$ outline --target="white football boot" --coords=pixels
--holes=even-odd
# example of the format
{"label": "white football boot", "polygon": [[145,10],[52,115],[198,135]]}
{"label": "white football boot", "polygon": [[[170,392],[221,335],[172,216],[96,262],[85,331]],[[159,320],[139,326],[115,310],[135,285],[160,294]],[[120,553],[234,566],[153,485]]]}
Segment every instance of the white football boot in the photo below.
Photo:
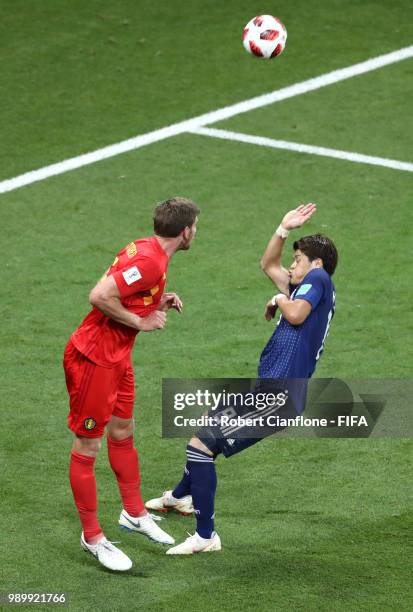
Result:
{"label": "white football boot", "polygon": [[111,542],[104,537],[95,545],[87,543],[84,537],[84,533],[82,531],[80,543],[83,549],[89,552],[98,559],[101,564],[107,568],[114,571],[127,571],[132,567],[132,563],[131,559]]}
{"label": "white football boot", "polygon": [[221,542],[220,538],[216,532],[213,532],[210,539],[206,539],[199,536],[196,531],[195,534],[189,537],[182,543],[174,547],[167,550],[165,554],[172,555],[191,554],[204,552],[221,551]]}
{"label": "white football boot", "polygon": [[118,520],[120,526],[130,531],[142,533],[154,542],[171,545],[175,543],[175,540],[158,526],[155,521],[160,521],[163,519],[150,514],[149,513],[143,516],[137,517],[132,517],[123,509],[120,515],[119,522]]}
{"label": "white football boot", "polygon": [[146,509],[153,510],[160,512],[164,512],[175,511],[184,516],[192,515],[194,512],[192,497],[189,495],[178,499],[172,496],[172,489],[164,492],[162,497],[151,499],[145,503]]}

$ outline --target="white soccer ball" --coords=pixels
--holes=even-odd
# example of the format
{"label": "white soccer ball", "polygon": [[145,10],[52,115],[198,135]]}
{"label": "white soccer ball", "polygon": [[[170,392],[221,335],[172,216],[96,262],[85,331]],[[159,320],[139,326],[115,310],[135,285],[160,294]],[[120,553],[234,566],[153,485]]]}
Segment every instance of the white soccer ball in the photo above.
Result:
{"label": "white soccer ball", "polygon": [[285,47],[287,36],[287,30],[281,21],[277,18],[270,15],[261,15],[253,18],[245,27],[243,33],[243,44],[246,51],[258,57],[269,59],[276,57],[281,54]]}

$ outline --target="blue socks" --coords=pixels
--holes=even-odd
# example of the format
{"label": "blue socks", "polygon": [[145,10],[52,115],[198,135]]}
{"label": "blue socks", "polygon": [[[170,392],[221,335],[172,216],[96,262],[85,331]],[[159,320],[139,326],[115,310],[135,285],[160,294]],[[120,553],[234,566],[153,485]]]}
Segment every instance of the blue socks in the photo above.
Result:
{"label": "blue socks", "polygon": [[214,528],[214,501],[217,485],[217,480],[214,461],[214,458],[206,453],[188,444],[187,449],[187,461],[182,479],[172,492],[172,495],[176,498],[180,498],[186,495],[192,495],[193,502],[197,523],[197,533],[203,538],[211,538]]}
{"label": "blue socks", "polygon": [[185,496],[190,495],[190,483],[191,481],[190,476],[190,472],[188,466],[188,462],[184,468],[183,476],[178,485],[174,488],[172,492],[172,496],[179,499]]}

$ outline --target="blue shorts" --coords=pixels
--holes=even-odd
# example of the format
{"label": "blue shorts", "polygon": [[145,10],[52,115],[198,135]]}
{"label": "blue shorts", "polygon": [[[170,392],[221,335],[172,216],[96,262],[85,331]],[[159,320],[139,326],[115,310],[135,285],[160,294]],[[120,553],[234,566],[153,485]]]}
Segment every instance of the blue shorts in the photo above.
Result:
{"label": "blue shorts", "polygon": [[[297,395],[297,380],[293,385],[291,380],[258,380],[252,394],[267,393],[284,395],[286,401],[280,405],[267,405],[263,407],[251,409],[244,406],[232,406],[220,407],[216,410],[208,410],[208,416],[213,424],[202,428],[195,434],[215,456],[222,453],[225,457],[229,457],[240,452],[262,440],[283,430],[288,426],[285,422],[286,419],[296,418],[304,410],[301,401],[297,403],[296,399],[298,395],[302,398],[302,388]],[[300,387],[308,383],[299,379]]]}

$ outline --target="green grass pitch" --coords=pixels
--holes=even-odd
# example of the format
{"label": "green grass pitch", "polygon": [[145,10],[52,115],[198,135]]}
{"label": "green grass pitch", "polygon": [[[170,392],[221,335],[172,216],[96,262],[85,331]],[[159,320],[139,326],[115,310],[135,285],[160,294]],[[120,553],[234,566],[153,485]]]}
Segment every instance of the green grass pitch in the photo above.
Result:
{"label": "green grass pitch", "polygon": [[[271,438],[229,461],[217,459],[219,483],[215,523],[223,541],[222,553],[184,558],[166,558],[164,549],[117,529],[120,498],[103,446],[96,468],[101,522],[110,540],[119,540],[136,564],[128,575],[111,575],[80,550],[80,529],[67,478],[71,436],[66,427],[67,400],[61,363],[64,343],[88,310],[88,292],[122,246],[150,233],[152,204],[174,194],[191,196],[202,208],[197,239],[188,253],[179,253],[171,260],[167,287],[178,292],[185,304],[183,315],[170,314],[165,331],[139,336],[133,355],[137,379],[136,436],[141,459],[143,496],[151,498],[176,482],[183,468],[185,440],[161,440],[160,387],[162,377],[254,377],[259,354],[273,328],[261,315],[272,288],[259,269],[259,258],[282,213],[301,201],[316,201],[320,209],[304,231],[323,231],[335,239],[341,255],[336,275],[337,311],[316,376],[352,378],[409,378],[411,370],[411,260],[411,173],[185,134],[1,195],[2,292],[1,319],[2,592],[67,592],[70,610],[280,610],[355,611],[412,610],[412,598],[408,538],[411,533],[411,439],[336,440]],[[95,0],[2,0],[0,11],[0,45],[2,61],[0,180],[410,45],[412,36],[413,8],[407,0],[369,2],[332,0],[281,2],[230,0],[224,2],[124,0],[115,3]],[[411,127],[412,59],[234,118],[213,127],[412,162]],[[240,39],[243,25],[255,14],[276,13],[286,24],[289,36],[285,53],[273,62],[259,61],[243,52]],[[163,525],[180,542],[195,527],[192,519],[169,515]]]}

